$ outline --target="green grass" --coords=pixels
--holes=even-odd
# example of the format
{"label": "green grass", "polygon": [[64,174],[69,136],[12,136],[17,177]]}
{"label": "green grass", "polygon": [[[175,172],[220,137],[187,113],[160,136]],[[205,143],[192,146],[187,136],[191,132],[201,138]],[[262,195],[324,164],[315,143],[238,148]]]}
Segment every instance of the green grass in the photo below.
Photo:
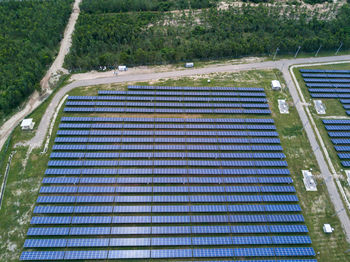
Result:
{"label": "green grass", "polygon": [[[252,71],[236,73],[212,74],[208,76],[194,77],[155,81],[150,83],[156,85],[203,86],[250,86],[265,87],[272,113],[281,141],[294,182],[306,222],[309,229],[315,251],[321,253],[317,257],[318,261],[350,261],[350,254],[344,253],[350,247],[346,242],[339,221],[336,216],[325,187],[318,176],[320,172],[299,118],[288,91],[276,92],[270,90],[270,81],[277,78],[283,82],[280,72],[276,70],[268,70],[264,71]],[[52,147],[54,135],[58,128],[59,119],[63,116],[69,116],[69,114],[64,114],[61,109],[56,121],[48,152],[40,156],[40,149],[33,151],[25,168],[21,164],[26,154],[27,147],[18,147],[12,163],[7,185],[3,207],[0,213],[0,261],[18,261],[34,205]],[[128,83],[112,85],[77,88],[70,92],[71,95],[96,95],[98,89],[125,89]],[[318,192],[306,192],[302,180],[301,170],[312,168],[318,183]],[[278,110],[277,99],[286,99],[290,106],[290,115],[281,115]],[[17,126],[10,147],[11,149],[15,143],[24,139],[23,135]],[[336,229],[332,235],[325,235],[322,230],[323,223],[329,223]],[[198,117],[231,117],[219,115],[198,115]],[[48,104],[44,104],[36,113],[41,114]],[[118,116],[116,113],[102,116]],[[138,84],[151,84],[148,82],[139,82]],[[206,82],[209,77],[211,82]]]}

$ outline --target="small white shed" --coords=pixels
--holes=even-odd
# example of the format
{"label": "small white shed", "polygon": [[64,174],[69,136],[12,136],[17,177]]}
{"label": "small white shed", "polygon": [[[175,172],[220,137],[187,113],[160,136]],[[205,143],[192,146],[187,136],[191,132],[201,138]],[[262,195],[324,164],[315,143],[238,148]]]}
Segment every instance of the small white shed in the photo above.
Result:
{"label": "small white shed", "polygon": [[331,233],[334,231],[334,227],[333,229],[330,224],[325,224],[324,223],[323,228],[324,233],[330,234]]}
{"label": "small white shed", "polygon": [[35,122],[34,123],[32,118],[28,118],[30,119],[24,119],[21,124],[20,127],[21,125],[22,130],[32,130],[34,128]]}
{"label": "small white shed", "polygon": [[127,67],[124,65],[120,65],[119,67],[118,65],[118,70],[121,71],[127,71]]}
{"label": "small white shed", "polygon": [[272,80],[271,83],[272,90],[281,90],[281,85],[279,81],[277,80]]}
{"label": "small white shed", "polygon": [[194,63],[192,62],[187,62],[189,63],[185,63],[185,68],[193,68],[194,67]]}

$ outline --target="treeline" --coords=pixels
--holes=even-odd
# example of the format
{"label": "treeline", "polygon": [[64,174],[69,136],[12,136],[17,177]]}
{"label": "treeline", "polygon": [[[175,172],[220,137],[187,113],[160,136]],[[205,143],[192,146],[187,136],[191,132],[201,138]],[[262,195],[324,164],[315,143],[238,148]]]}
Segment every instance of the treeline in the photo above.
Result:
{"label": "treeline", "polygon": [[58,44],[62,37],[65,26],[70,14],[73,0],[35,0],[31,1],[4,1],[0,2],[0,118],[7,114],[18,105],[33,92],[35,88],[39,87],[39,82],[45,73],[47,65],[51,63],[56,52]]}
{"label": "treeline", "polygon": [[211,7],[216,5],[217,0],[84,0],[81,5],[81,11],[89,13],[113,13],[136,11],[169,11],[173,10],[194,9],[198,9]]}
{"label": "treeline", "polygon": [[[73,47],[65,62],[68,67],[73,70],[86,70],[99,68],[99,66],[112,66],[116,64],[139,65],[169,63],[199,59],[211,59],[227,57],[238,57],[252,55],[272,54],[279,47],[280,53],[295,52],[299,45],[307,52],[315,52],[321,44],[323,50],[335,50],[343,41],[343,48],[350,48],[350,10],[349,5],[345,5],[340,10],[336,18],[332,20],[320,20],[316,17],[310,17],[304,13],[288,17],[288,13],[280,15],[281,9],[261,6],[257,7],[246,6],[241,9],[218,10],[214,8],[203,10],[197,18],[192,14],[165,14],[145,12],[116,14],[102,14],[96,15],[81,13],[73,38]],[[171,20],[170,16],[177,17]]]}

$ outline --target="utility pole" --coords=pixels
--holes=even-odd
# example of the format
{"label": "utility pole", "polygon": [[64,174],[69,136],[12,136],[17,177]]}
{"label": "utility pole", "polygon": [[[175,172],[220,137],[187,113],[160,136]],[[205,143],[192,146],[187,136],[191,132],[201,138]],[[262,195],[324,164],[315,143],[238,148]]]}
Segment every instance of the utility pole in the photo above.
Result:
{"label": "utility pole", "polygon": [[275,52],[274,55],[273,59],[274,61],[279,50],[279,47],[277,47]]}
{"label": "utility pole", "polygon": [[316,58],[318,54],[322,47],[322,46],[321,44],[315,55]]}
{"label": "utility pole", "polygon": [[341,43],[335,54],[336,55],[337,55],[341,48],[343,44],[342,41]]}
{"label": "utility pole", "polygon": [[294,57],[295,58],[296,58],[301,48],[301,46],[298,46],[298,48]]}

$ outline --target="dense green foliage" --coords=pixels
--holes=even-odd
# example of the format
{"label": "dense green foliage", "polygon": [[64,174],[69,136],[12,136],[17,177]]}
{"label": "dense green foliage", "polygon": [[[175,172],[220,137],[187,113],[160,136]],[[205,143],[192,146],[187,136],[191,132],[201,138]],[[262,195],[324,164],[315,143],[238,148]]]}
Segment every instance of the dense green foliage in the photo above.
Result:
{"label": "dense green foliage", "polygon": [[306,3],[311,4],[316,4],[321,3],[328,2],[332,3],[334,1],[332,0],[302,0]]}
{"label": "dense green foliage", "polygon": [[253,55],[272,54],[278,46],[281,53],[295,52],[298,46],[302,45],[302,50],[308,52],[315,52],[322,43],[322,50],[335,50],[343,41],[343,47],[347,49],[350,45],[350,7],[346,4],[340,10],[336,18],[331,20],[322,20],[303,13],[296,15],[294,11],[280,15],[283,11],[277,7],[269,7],[261,6],[257,7],[245,6],[241,9],[233,8],[226,10],[219,10],[215,8],[205,9],[198,13],[184,12],[176,14],[149,12],[126,13],[116,14],[92,14],[82,13],[77,24],[73,39],[73,47],[70,54],[66,59],[66,65],[72,69],[91,69],[107,65],[111,66],[117,63],[125,63],[131,65],[153,64],[175,62],[197,59],[205,59],[227,57],[238,57],[246,55]]}
{"label": "dense green foliage", "polygon": [[0,117],[9,112],[23,101],[36,88],[48,65],[52,62],[59,42],[62,37],[65,26],[70,14],[72,0],[57,0],[47,1],[34,0],[32,1],[6,1],[0,2],[0,107]]}
{"label": "dense green foliage", "polygon": [[102,13],[117,12],[140,11],[166,11],[173,10],[190,9],[188,8],[197,9],[210,7],[215,5],[218,0],[85,0],[82,2],[81,9],[82,11],[90,13]]}

